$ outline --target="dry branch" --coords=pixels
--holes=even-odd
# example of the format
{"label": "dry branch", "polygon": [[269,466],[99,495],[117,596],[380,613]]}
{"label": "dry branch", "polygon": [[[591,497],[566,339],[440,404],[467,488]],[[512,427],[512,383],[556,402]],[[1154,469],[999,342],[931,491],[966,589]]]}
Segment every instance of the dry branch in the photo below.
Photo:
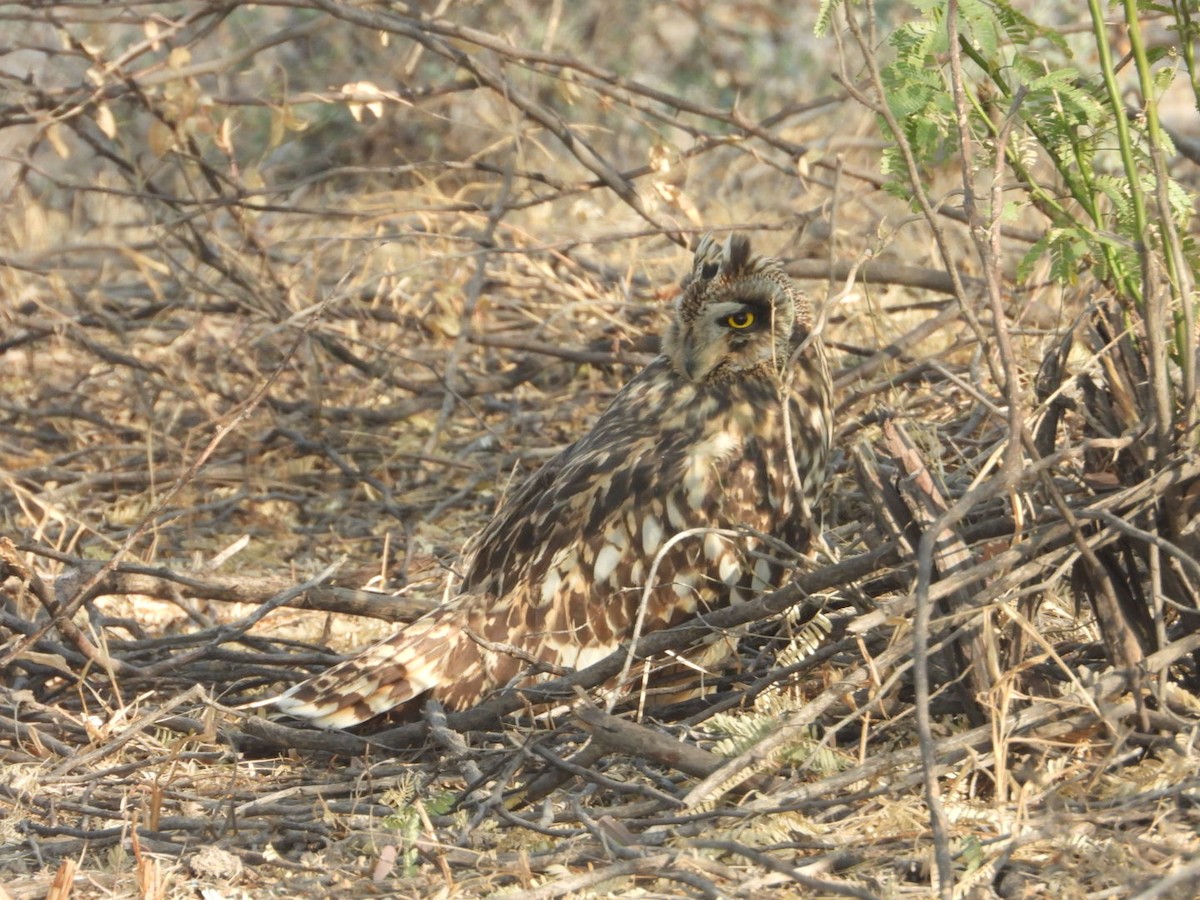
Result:
{"label": "dry branch", "polygon": [[[1013,202],[1025,176],[1059,186],[1060,172],[1027,165],[1028,138],[1005,140],[1027,103],[1018,92],[994,106],[989,146],[967,131],[957,160],[902,162],[923,185],[908,200],[886,193],[877,116],[893,112],[879,88],[881,35],[858,4],[818,73],[804,65],[812,23],[804,6],[668,4],[609,13],[591,4],[559,4],[534,23],[495,3],[421,11],[296,0],[265,6],[184,2],[170,6],[13,4],[0,9],[8,40],[0,137],[10,244],[0,261],[0,532],[0,755],[0,862],[10,894],[273,892],[321,896],[371,890],[556,896],[611,888],[722,897],[781,889],[862,896],[889,878],[927,891],[934,848],[981,890],[1061,893],[1063,872],[1092,892],[1175,891],[1197,853],[1194,822],[1198,575],[1195,361],[1164,346],[1174,314],[1195,343],[1188,271],[1147,263],[1144,310],[1038,269],[1018,290],[1013,276],[1054,220],[1050,197]],[[633,720],[580,706],[557,719],[527,717],[613,678],[628,652],[461,713],[356,735],[291,728],[245,708],[336,657],[323,643],[336,626],[340,648],[359,639],[354,615],[408,621],[431,607],[426,561],[453,569],[465,543],[518,477],[583,432],[634,367],[653,354],[691,239],[728,228],[753,229],[815,298],[826,281],[848,289],[825,314],[825,336],[838,359],[839,431],[827,520],[834,559],[810,560],[783,590],[639,641],[638,660],[725,632],[743,668],[712,674],[713,691]],[[991,675],[964,686],[989,722],[962,731],[954,668],[913,666],[969,639]],[[797,658],[786,617],[821,609],[832,622],[825,644]],[[215,887],[193,862],[201,846],[242,861],[241,873]],[[733,722],[770,726],[729,760],[709,750]],[[956,814],[934,842],[919,792],[931,784]],[[965,42],[953,52],[953,115],[971,115]],[[785,756],[799,730],[839,761],[831,771]],[[1179,260],[1195,227],[1180,219],[1159,232]],[[1097,624],[1066,597],[1072,570]],[[1154,173],[1189,164],[1148,147]],[[1161,179],[1151,205],[1168,221],[1173,201]],[[819,85],[840,64],[844,91]],[[1023,391],[1050,345],[1035,393]]]}
{"label": "dry branch", "polygon": [[[146,566],[130,563],[120,563],[96,584],[95,595],[139,595],[165,600],[172,600],[182,596],[199,600],[259,605],[295,587],[295,580],[281,574],[255,577],[222,575],[181,571],[166,565]],[[412,621],[430,610],[436,604],[433,599],[317,584],[306,588],[300,595],[289,597],[280,605],[293,608],[369,617],[398,622]],[[102,568],[101,564],[35,544],[19,544],[16,549],[62,563],[69,567],[58,578],[78,580],[89,578]]]}
{"label": "dry branch", "polygon": [[[607,714],[593,706],[584,706],[575,710],[574,717],[592,737],[593,742],[605,753],[619,753],[628,758],[642,758],[695,777],[703,777],[712,773],[724,763],[723,759],[685,742],[673,739],[653,729]],[[749,789],[765,792],[781,786],[782,782],[768,777],[758,777],[747,780]]]}
{"label": "dry branch", "polygon": [[[907,509],[908,517],[900,528],[915,527],[919,535],[931,529],[949,507],[913,441],[896,422],[887,421],[883,429],[886,445],[899,467],[897,486]],[[999,673],[998,652],[991,614],[986,609],[978,611],[976,619],[967,623],[962,636],[953,648],[958,661],[950,669],[956,683],[960,675],[965,675],[968,689],[962,698],[964,708],[975,724],[981,724],[986,718],[977,698],[989,696]],[[961,536],[949,527],[934,537],[934,564],[942,577],[969,570],[978,563]],[[960,589],[943,598],[939,606],[944,616],[952,616],[961,611],[971,610],[974,605],[972,594]]]}

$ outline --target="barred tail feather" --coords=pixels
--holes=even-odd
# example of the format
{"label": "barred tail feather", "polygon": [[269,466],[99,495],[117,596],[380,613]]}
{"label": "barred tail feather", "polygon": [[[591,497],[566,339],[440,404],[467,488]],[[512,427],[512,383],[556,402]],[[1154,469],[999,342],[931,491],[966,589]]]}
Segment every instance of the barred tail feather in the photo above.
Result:
{"label": "barred tail feather", "polygon": [[453,677],[455,691],[479,696],[487,689],[480,647],[456,621],[461,619],[461,611],[450,608],[436,611],[315,677],[294,686],[274,700],[280,711],[323,727],[346,728],[386,712],[431,690],[438,695],[446,677]]}

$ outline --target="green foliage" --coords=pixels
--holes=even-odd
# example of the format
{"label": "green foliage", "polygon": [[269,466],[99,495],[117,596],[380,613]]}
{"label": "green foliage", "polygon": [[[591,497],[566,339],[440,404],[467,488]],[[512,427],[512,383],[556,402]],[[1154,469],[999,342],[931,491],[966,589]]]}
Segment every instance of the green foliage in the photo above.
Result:
{"label": "green foliage", "polygon": [[[780,722],[787,714],[804,705],[804,699],[793,689],[782,688],[766,692],[759,696],[752,711],[729,714],[717,714],[708,720],[708,727],[723,735],[714,746],[714,752],[732,758],[755,745],[778,729]],[[845,759],[835,750],[824,746],[814,728],[797,729],[793,738],[771,758],[790,764],[803,764],[823,774],[835,772],[845,767]],[[806,659],[822,646],[832,629],[832,622],[824,613],[819,613],[800,625],[785,617],[785,621],[792,631],[787,645],[777,654],[777,663],[782,666],[793,665]]]}
{"label": "green foliage", "polygon": [[832,630],[832,622],[825,614],[819,612],[809,620],[799,625],[791,618],[794,612],[789,612],[785,617],[785,621],[791,632],[789,642],[777,655],[777,663],[786,667],[800,662],[807,658],[820,648]]}
{"label": "green foliage", "polygon": [[823,37],[828,33],[833,14],[841,0],[821,0],[818,10],[817,19],[813,29],[815,37]]}
{"label": "green foliage", "polygon": [[[934,21],[924,20],[901,27],[893,36],[892,45],[897,55],[896,60],[882,72],[886,100],[910,147],[919,148],[918,160],[928,166],[941,166],[952,156],[954,146],[950,143],[954,122],[954,108],[943,75],[936,67],[927,65],[927,61],[945,52],[945,33]],[[889,191],[901,197],[910,196],[910,186],[900,178],[907,172],[900,147],[894,145],[885,149],[881,165],[884,173],[895,177],[886,186]]]}
{"label": "green foliage", "polygon": [[1085,230],[1077,228],[1049,228],[1025,255],[1018,266],[1017,275],[1019,280],[1026,281],[1034,271],[1039,260],[1048,257],[1050,261],[1049,278],[1062,284],[1076,284],[1083,262],[1088,260],[1090,252],[1090,236]]}
{"label": "green foliage", "polygon": [[403,877],[413,877],[418,873],[419,859],[416,844],[421,835],[423,825],[430,815],[445,815],[451,811],[456,799],[453,793],[445,792],[424,797],[418,796],[416,779],[407,775],[398,780],[397,785],[383,795],[382,801],[392,807],[395,811],[382,819],[381,824],[384,829],[393,833],[399,844],[400,855],[397,861]]}
{"label": "green foliage", "polygon": [[[708,720],[708,727],[726,736],[715,742],[713,751],[723,756],[734,757],[757,744],[775,732],[779,726],[779,713],[751,713],[725,714],[716,714]],[[823,745],[812,726],[796,731],[795,737],[781,748],[773,757],[777,761],[792,765],[803,765],[821,775],[829,775],[847,767],[846,759],[834,749]]]}
{"label": "green foliage", "polygon": [[[1156,228],[1147,228],[1141,198],[1154,194],[1152,139],[1165,154],[1172,151],[1165,133],[1153,133],[1142,119],[1115,108],[1105,73],[1085,74],[1074,64],[1072,50],[1064,36],[1033,21],[1003,0],[959,0],[958,33],[964,60],[964,103],[970,137],[978,149],[1003,157],[1028,202],[1045,214],[1052,224],[1019,265],[1019,277],[1029,277],[1039,259],[1049,258],[1052,277],[1065,284],[1075,283],[1084,271],[1136,303],[1140,301],[1141,280],[1138,247],[1146,240],[1162,244]],[[889,39],[895,57],[882,73],[885,99],[926,184],[961,151],[952,90],[945,4],[916,0],[920,16],[898,28]],[[885,153],[882,170],[891,177],[887,190],[904,198],[913,194],[899,141]],[[1171,217],[1182,232],[1193,209],[1193,196],[1173,181],[1167,187]],[[1166,89],[1176,69],[1164,64],[1147,79],[1156,93]],[[1180,34],[1196,30],[1185,10],[1175,9]],[[1169,58],[1171,50],[1147,54],[1148,63]],[[1178,54],[1192,73],[1190,47]],[[1005,146],[995,146],[1006,123]],[[987,197],[987,190],[975,185],[978,197]],[[1131,170],[1144,174],[1131,181]]]}

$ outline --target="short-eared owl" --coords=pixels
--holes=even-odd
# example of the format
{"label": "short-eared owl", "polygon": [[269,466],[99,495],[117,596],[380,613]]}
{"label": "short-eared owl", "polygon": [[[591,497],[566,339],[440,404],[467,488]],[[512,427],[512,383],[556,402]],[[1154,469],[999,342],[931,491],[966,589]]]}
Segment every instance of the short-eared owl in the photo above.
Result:
{"label": "short-eared owl", "polygon": [[[774,258],[753,257],[747,236],[735,233],[721,243],[710,235],[700,241],[662,344],[662,353],[620,391],[589,432],[543,466],[508,497],[476,540],[457,597],[378,644],[281,695],[278,707],[323,726],[348,727],[427,693],[453,709],[468,708],[496,689],[529,678],[529,660],[578,669],[603,658],[631,639],[652,567],[653,581],[642,625],[644,632],[673,626],[706,609],[727,605],[779,585],[785,574],[749,533],[733,537],[706,529],[743,529],[771,536],[801,551],[812,539],[831,440],[831,384],[820,338],[812,333],[812,307]],[[496,648],[517,647],[520,657]],[[692,533],[667,546],[673,535]]]}

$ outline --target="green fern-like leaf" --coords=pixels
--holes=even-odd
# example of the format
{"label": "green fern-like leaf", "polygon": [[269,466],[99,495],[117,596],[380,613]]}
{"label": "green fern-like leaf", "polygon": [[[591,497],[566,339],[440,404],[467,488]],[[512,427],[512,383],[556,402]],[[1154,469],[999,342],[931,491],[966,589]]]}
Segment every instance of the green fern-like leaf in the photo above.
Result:
{"label": "green fern-like leaf", "polygon": [[835,11],[841,0],[821,0],[817,14],[817,18],[813,28],[813,32],[816,37],[823,37],[827,34]]}
{"label": "green fern-like leaf", "polygon": [[776,661],[779,666],[793,665],[810,656],[821,647],[832,630],[832,623],[823,613],[819,613],[810,620],[799,627],[795,627],[786,646],[777,654]]}
{"label": "green fern-like leaf", "polygon": [[1038,39],[1046,40],[1057,50],[1065,55],[1070,56],[1069,46],[1061,33],[1052,29],[1038,24],[1004,0],[989,0],[997,21],[1003,29],[1010,42],[1021,47],[1028,46]]}
{"label": "green fern-like leaf", "polygon": [[1088,251],[1088,241],[1086,233],[1074,228],[1053,228],[1048,230],[1030,249],[1024,256],[1018,266],[1017,273],[1018,280],[1027,281],[1039,260],[1049,256],[1051,265],[1050,270],[1050,277],[1054,280],[1067,284],[1077,284],[1080,270]]}
{"label": "green fern-like leaf", "polygon": [[[707,723],[710,728],[726,735],[714,744],[713,752],[731,758],[743,753],[776,731],[779,726],[779,716],[748,712],[736,714],[715,714]],[[835,749],[822,745],[814,726],[795,730],[795,736],[772,754],[772,760],[790,765],[802,765],[811,770],[824,775],[842,770],[849,764],[847,759]]]}
{"label": "green fern-like leaf", "polygon": [[981,0],[959,0],[960,29],[967,34],[974,45],[985,55],[989,57],[997,56],[1002,45],[1007,42],[1008,36],[995,15],[992,7]]}

